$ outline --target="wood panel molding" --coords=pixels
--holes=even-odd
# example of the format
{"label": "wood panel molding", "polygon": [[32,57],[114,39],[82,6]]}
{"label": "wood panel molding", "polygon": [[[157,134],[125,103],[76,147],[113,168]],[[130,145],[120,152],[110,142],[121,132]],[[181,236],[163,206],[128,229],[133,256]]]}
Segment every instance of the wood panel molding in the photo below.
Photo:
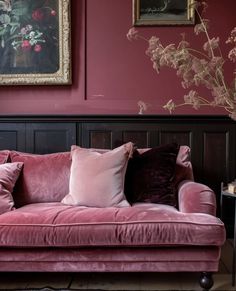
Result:
{"label": "wood panel molding", "polygon": [[69,151],[72,144],[77,144],[84,147],[113,148],[127,141],[133,141],[139,147],[154,147],[165,143],[176,142],[180,144],[185,144],[191,146],[191,155],[196,180],[206,183],[217,190],[221,181],[227,182],[235,178],[236,158],[235,152],[236,144],[236,123],[227,117],[221,116],[171,116],[167,115],[163,116],[149,115],[107,115],[105,116],[95,115],[3,115],[0,118],[0,149],[6,148],[29,152],[42,153],[60,151]]}

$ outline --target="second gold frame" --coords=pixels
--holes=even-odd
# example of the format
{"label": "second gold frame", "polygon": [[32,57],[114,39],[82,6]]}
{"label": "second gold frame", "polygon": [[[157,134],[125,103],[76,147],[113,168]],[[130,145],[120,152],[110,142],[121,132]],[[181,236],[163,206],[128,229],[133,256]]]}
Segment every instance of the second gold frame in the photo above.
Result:
{"label": "second gold frame", "polygon": [[193,4],[194,0],[133,0],[133,26],[152,26],[173,25],[192,25],[195,21]]}

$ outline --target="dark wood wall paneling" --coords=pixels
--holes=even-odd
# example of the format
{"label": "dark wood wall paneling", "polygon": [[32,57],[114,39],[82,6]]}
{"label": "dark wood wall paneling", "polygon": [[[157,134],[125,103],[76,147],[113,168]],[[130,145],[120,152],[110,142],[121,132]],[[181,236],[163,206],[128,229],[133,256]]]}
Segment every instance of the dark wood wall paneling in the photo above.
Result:
{"label": "dark wood wall paneling", "polygon": [[25,138],[26,132],[25,127],[25,123],[1,123],[0,121],[0,150],[3,149],[15,150],[16,149],[20,151],[24,151],[26,147],[25,146]]}
{"label": "dark wood wall paneling", "polygon": [[[110,116],[94,116],[0,116],[0,149],[7,149],[42,154],[63,151],[69,151],[72,144],[76,144],[83,147],[102,148],[111,149],[129,141],[134,142],[139,148],[154,147],[164,143],[176,142],[182,145],[188,145],[191,149],[191,158],[194,169],[195,180],[209,185],[217,193],[217,200],[219,204],[220,186],[221,181],[228,182],[236,178],[236,123],[228,118],[220,116],[153,116],[149,115]],[[225,215],[227,219],[231,220],[232,202],[227,200],[228,208]]]}

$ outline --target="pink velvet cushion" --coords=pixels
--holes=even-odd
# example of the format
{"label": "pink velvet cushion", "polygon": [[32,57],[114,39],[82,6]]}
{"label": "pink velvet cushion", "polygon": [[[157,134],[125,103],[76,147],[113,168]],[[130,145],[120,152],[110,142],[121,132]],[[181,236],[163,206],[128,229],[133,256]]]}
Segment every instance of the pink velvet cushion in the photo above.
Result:
{"label": "pink velvet cushion", "polygon": [[173,182],[176,187],[177,187],[180,182],[184,180],[194,180],[192,165],[190,159],[190,153],[191,151],[189,147],[187,146],[180,146],[179,152],[177,156],[176,163],[175,177]]}
{"label": "pink velvet cushion", "polygon": [[129,204],[126,200],[124,194],[124,179],[127,166],[128,160],[133,151],[133,144],[130,142],[115,149],[104,153],[100,153],[95,150],[82,148],[75,146],[72,147],[71,156],[72,154],[72,161],[70,181],[70,186],[69,194],[61,201],[64,203],[70,205],[77,205],[95,207],[111,207],[109,206],[124,207],[129,206]]}
{"label": "pink velvet cushion", "polygon": [[10,211],[14,209],[14,203],[13,198],[11,192],[12,194],[13,189],[21,171],[23,164],[23,163],[18,162],[20,163],[9,163],[1,164],[0,167],[0,214]]}
{"label": "pink velvet cushion", "polygon": [[1,150],[0,153],[0,164],[6,163],[9,157],[10,153],[10,151],[6,150]]}
{"label": "pink velvet cushion", "polygon": [[14,200],[17,207],[27,204],[31,203],[46,202],[56,202],[60,201],[68,193],[69,189],[69,180],[71,161],[70,152],[50,154],[40,155],[23,153],[19,152],[12,151],[10,155],[12,162],[24,162],[24,167],[22,173],[17,181],[15,189],[13,195]]}

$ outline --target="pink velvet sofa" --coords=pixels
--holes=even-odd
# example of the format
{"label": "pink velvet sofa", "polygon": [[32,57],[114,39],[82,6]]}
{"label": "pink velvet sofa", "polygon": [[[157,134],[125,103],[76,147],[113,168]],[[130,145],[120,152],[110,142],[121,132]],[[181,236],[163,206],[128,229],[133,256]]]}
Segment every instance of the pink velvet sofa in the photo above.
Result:
{"label": "pink velvet sofa", "polygon": [[[68,152],[42,155],[30,154],[12,151],[0,151],[0,194],[0,272],[142,272],[200,272],[200,285],[205,290],[209,290],[213,284],[212,273],[217,272],[222,246],[225,240],[225,229],[223,224],[216,216],[216,202],[214,192],[208,187],[193,181],[192,167],[188,157],[190,149],[186,146],[181,146],[175,156],[164,151],[164,156],[161,148],[144,157],[144,161],[151,160],[156,162],[153,153],[175,161],[174,172],[164,169],[172,177],[169,181],[173,187],[176,202],[165,204],[165,200],[158,202],[146,198],[142,201],[136,195],[135,200],[127,194],[133,186],[127,180],[135,185],[132,191],[136,192],[143,187],[141,172],[136,172],[137,176],[132,176],[139,166],[132,166],[131,148],[127,151],[127,144],[125,150],[105,151],[92,149],[87,150],[74,147],[76,154]],[[107,206],[101,197],[105,191],[101,186],[104,177],[108,186],[115,176],[123,187],[124,191],[116,202],[114,196]],[[124,152],[126,158],[118,166],[113,164],[111,173],[106,172],[104,176],[104,164],[108,164],[124,157]],[[86,194],[82,198],[73,193],[75,184]],[[142,156],[149,150],[138,150],[138,162],[142,163]],[[109,191],[117,190],[117,181],[112,181],[112,187]],[[94,175],[94,179],[86,181],[88,173]],[[148,180],[154,172],[149,170],[147,177]],[[91,198],[98,202],[89,206]],[[163,167],[156,172],[161,176]],[[74,162],[75,157],[80,163]],[[93,164],[92,169],[90,163],[92,159]],[[81,174],[82,178],[75,176]],[[120,156],[116,156],[118,151]]]}

